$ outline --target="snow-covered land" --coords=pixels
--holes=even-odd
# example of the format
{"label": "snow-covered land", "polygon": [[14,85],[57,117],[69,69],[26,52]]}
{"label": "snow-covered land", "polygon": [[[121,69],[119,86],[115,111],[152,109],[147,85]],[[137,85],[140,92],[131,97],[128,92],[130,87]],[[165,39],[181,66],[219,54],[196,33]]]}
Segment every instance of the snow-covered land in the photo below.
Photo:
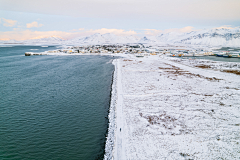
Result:
{"label": "snow-covered land", "polygon": [[240,75],[240,63],[238,62],[230,62],[214,61],[210,60],[196,59],[189,59],[171,58],[167,58],[171,61],[175,61],[173,62],[179,63],[192,67],[196,67],[204,69],[209,69],[217,71],[217,70],[223,72],[231,72],[235,74]]}
{"label": "snow-covered land", "polygon": [[206,29],[197,31],[193,31],[184,33],[171,32],[167,33],[162,33],[158,35],[154,36],[139,36],[135,35],[123,36],[118,36],[114,34],[110,33],[102,34],[97,33],[92,35],[87,36],[79,37],[72,39],[64,40],[58,37],[53,36],[47,38],[33,39],[22,41],[11,40],[9,41],[0,41],[0,44],[13,44],[11,43],[20,44],[60,44],[58,45],[66,44],[70,45],[95,44],[116,44],[139,43],[148,44],[155,45],[153,44],[162,45],[193,45],[216,46],[240,47],[240,28],[232,29],[227,29],[221,28],[223,29]]}
{"label": "snow-covered land", "polygon": [[59,37],[53,36],[50,37],[37,39],[33,39],[22,41],[23,43],[28,44],[64,44],[65,40]]}
{"label": "snow-covered land", "polygon": [[171,32],[167,33],[163,33],[156,36],[146,36],[142,38],[139,42],[144,43],[148,43],[159,44],[163,43],[179,45],[184,45],[182,44],[189,45],[196,45],[217,46],[226,46],[239,47],[240,41],[240,30],[239,28],[235,29],[227,29],[221,28],[223,29],[206,29],[198,31],[194,31],[183,33]]}
{"label": "snow-covered land", "polygon": [[[200,45],[219,46],[236,46],[238,47],[240,43],[240,32],[239,28],[237,29],[227,29],[221,28],[223,29],[208,29],[197,31],[193,31],[188,33],[184,33],[183,35],[178,36],[178,39],[173,39],[171,40],[175,43],[185,44]],[[161,37],[160,35],[159,38]]]}
{"label": "snow-covered land", "polygon": [[191,65],[186,61],[178,61],[174,58],[167,58],[154,56],[139,58],[126,54],[124,58],[114,60],[115,69],[113,87],[113,91],[110,114],[110,132],[107,139],[105,159],[114,159],[118,160],[127,159],[223,159],[229,160],[240,159],[240,97],[240,76],[236,74],[223,72],[203,67],[201,68]]}

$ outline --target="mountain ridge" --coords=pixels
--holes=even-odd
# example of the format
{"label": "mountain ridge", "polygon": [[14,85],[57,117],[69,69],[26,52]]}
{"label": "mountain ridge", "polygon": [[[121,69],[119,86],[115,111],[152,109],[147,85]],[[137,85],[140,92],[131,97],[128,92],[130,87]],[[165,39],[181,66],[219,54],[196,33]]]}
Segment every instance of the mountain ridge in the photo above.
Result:
{"label": "mountain ridge", "polygon": [[6,43],[10,42],[13,43],[36,44],[74,44],[72,45],[79,44],[118,44],[136,43],[151,44],[171,44],[169,45],[175,44],[196,45],[219,46],[231,46],[240,47],[240,28],[232,29],[227,29],[221,28],[223,29],[205,29],[201,30],[182,33],[174,32],[162,33],[155,36],[147,36],[147,35],[140,37],[134,35],[126,36],[118,36],[114,34],[110,33],[100,34],[101,33],[96,33],[92,35],[79,37],[68,40],[65,40],[56,36],[46,37],[48,38],[33,39],[22,41],[11,40],[9,41],[2,41],[2,43]]}

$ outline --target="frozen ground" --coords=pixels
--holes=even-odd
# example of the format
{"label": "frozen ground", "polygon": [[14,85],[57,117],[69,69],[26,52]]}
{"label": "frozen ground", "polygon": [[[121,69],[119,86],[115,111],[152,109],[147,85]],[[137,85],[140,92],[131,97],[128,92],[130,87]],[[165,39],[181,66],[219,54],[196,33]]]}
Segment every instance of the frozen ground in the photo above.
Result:
{"label": "frozen ground", "polygon": [[194,59],[184,59],[176,58],[164,57],[164,58],[174,62],[179,63],[192,67],[196,67],[204,69],[207,69],[218,70],[222,72],[230,72],[234,73],[238,75],[240,75],[240,63],[238,62],[230,62],[214,61],[210,60]]}
{"label": "frozen ground", "polygon": [[107,142],[108,149],[112,148],[113,150],[105,156],[105,159],[115,159],[119,160],[130,159],[202,159],[240,159],[240,75],[218,71],[202,67],[201,68],[168,58],[163,58],[156,56],[138,58],[130,57],[114,60],[115,67],[114,84],[115,88],[113,96],[112,109],[109,116],[115,117],[114,121],[110,120],[112,129],[110,129],[113,137],[108,137],[109,142]]}

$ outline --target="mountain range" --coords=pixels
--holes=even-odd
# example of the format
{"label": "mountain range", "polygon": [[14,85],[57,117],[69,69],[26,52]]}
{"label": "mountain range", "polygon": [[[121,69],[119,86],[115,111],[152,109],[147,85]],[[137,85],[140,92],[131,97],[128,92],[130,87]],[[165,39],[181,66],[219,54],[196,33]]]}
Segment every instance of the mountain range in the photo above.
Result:
{"label": "mountain range", "polygon": [[197,31],[193,31],[185,33],[180,33],[174,32],[164,33],[154,36],[146,36],[140,37],[132,35],[128,36],[118,36],[114,34],[110,33],[103,34],[97,33],[92,35],[81,37],[76,38],[68,40],[64,40],[58,37],[53,36],[48,38],[32,39],[23,41],[19,41],[13,40],[0,42],[1,43],[11,43],[34,44],[69,44],[73,45],[82,44],[115,44],[119,43],[122,44],[131,43],[154,44],[166,44],[177,45],[181,44],[190,45],[196,45],[217,46],[221,46],[240,47],[240,28],[232,29],[226,29],[222,28],[220,29],[206,29]]}

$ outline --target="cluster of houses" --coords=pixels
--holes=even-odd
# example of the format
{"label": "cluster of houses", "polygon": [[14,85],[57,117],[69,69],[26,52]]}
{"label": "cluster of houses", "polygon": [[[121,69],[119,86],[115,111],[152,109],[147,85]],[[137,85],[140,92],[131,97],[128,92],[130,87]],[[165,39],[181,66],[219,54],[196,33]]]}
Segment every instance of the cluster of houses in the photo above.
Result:
{"label": "cluster of houses", "polygon": [[[164,46],[144,46],[143,44],[125,45],[121,44],[123,45],[98,45],[76,46],[65,46],[64,49],[52,50],[41,53],[26,52],[25,54],[26,56],[35,55],[40,55],[57,54],[55,53],[64,54],[88,54],[86,55],[93,54],[132,54],[136,56],[137,57],[141,57],[155,55],[163,55],[175,57],[187,57],[208,56],[222,56],[222,52],[215,50],[197,48],[199,49],[190,49],[192,48],[185,49],[182,45],[182,47],[175,46],[171,47],[167,46],[164,49]],[[224,54],[223,55],[223,56],[234,57],[240,57],[240,53],[232,53],[228,52]]]}
{"label": "cluster of houses", "polygon": [[178,49],[166,49],[149,46],[146,46],[139,44],[135,45],[99,45],[79,46],[70,46],[65,48],[67,49],[56,50],[47,52],[52,53],[61,52],[71,54],[79,53],[84,54],[119,54],[117,53],[126,54],[136,54],[137,56],[142,55],[140,56],[160,55],[179,56],[189,54],[197,54],[195,53],[202,54],[212,54],[212,52],[201,50]]}

